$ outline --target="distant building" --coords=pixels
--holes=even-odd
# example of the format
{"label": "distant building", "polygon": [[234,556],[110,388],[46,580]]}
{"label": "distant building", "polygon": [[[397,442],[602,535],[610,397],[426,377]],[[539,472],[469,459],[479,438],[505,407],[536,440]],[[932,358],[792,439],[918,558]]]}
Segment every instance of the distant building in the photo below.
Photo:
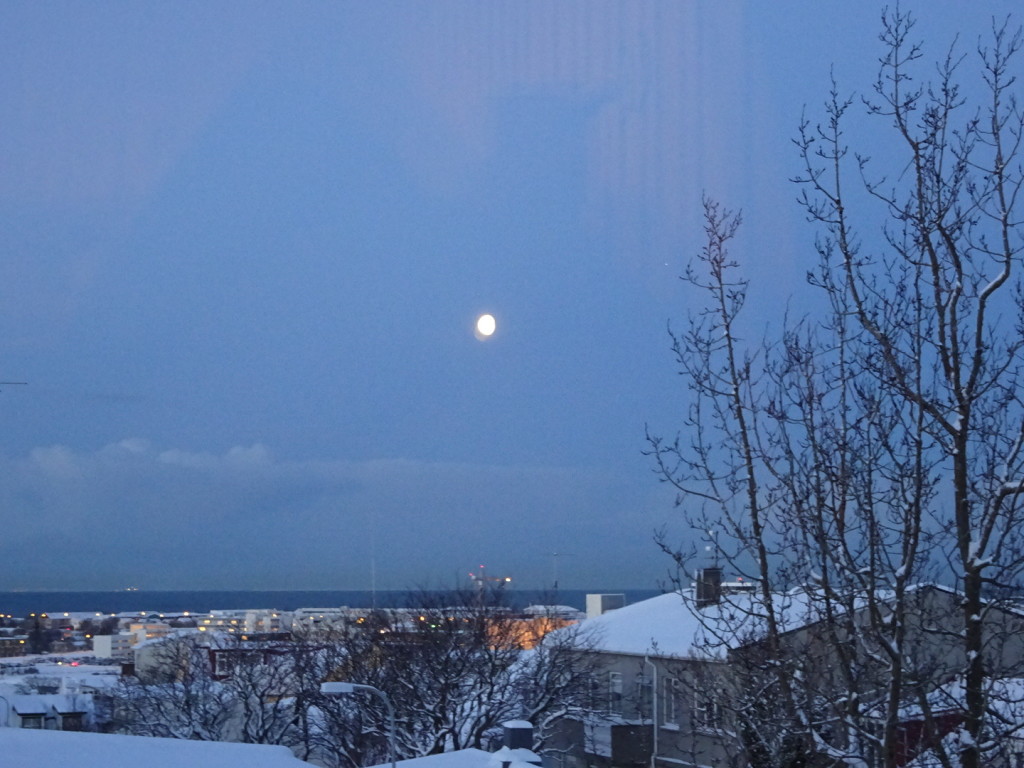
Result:
{"label": "distant building", "polygon": [[250,609],[245,611],[244,620],[244,633],[249,634],[265,634],[286,633],[291,630],[292,614],[274,609]]}
{"label": "distant building", "polygon": [[140,621],[138,622],[131,622],[128,626],[128,633],[135,636],[135,643],[142,642],[149,639],[166,636],[173,631],[172,627],[167,622],[161,621]]}
{"label": "distant building", "polygon": [[86,720],[90,707],[91,697],[83,695],[53,694],[31,694],[10,696],[7,723],[3,723],[6,727],[23,729],[81,731],[86,728]]}
{"label": "distant building", "polygon": [[25,655],[28,636],[22,634],[20,635],[0,635],[0,657],[11,657]]}
{"label": "distant building", "polygon": [[118,658],[131,656],[133,646],[138,642],[138,637],[135,633],[123,632],[112,635],[97,635],[92,638],[94,656],[101,658]]}
{"label": "distant building", "polygon": [[292,612],[292,627],[295,631],[308,633],[327,630],[344,626],[352,620],[358,621],[359,615],[363,615],[367,611],[354,611],[346,606],[323,608],[310,607],[297,609]]}
{"label": "distant building", "polygon": [[211,610],[209,616],[197,619],[197,626],[206,630],[215,630],[230,633],[243,633],[245,629],[245,610]]}

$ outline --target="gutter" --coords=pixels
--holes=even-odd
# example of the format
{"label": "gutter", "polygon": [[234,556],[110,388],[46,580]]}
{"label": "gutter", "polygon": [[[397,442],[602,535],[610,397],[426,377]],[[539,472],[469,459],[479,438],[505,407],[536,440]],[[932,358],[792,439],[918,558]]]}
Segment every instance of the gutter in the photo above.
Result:
{"label": "gutter", "polygon": [[650,666],[651,670],[652,716],[652,754],[650,760],[650,768],[656,768],[656,764],[658,749],[658,700],[657,667],[650,659],[648,654],[644,654],[644,664]]}

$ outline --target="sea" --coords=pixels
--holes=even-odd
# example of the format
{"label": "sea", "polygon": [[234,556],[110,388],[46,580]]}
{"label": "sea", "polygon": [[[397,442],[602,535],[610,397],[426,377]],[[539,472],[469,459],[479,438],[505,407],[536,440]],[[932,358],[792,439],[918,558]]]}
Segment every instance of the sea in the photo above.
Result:
{"label": "sea", "polygon": [[[0,615],[9,614],[15,617],[24,617],[32,613],[95,612],[104,614],[137,612],[162,613],[205,613],[212,610],[269,609],[287,611],[303,608],[342,607],[362,608],[417,607],[417,598],[424,597],[421,591],[318,590],[226,591],[168,591],[123,590],[119,591],[86,591],[0,592]],[[661,594],[662,590],[642,589],[605,589],[540,591],[509,589],[504,592],[503,603],[516,609],[532,604],[567,605],[585,611],[586,595],[593,593],[622,593],[626,605]]]}

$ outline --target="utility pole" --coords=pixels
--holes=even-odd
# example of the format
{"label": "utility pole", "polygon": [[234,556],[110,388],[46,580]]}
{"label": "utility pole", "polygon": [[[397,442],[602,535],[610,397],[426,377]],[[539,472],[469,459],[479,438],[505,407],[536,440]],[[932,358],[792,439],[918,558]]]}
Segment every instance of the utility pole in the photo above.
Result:
{"label": "utility pole", "polygon": [[556,595],[559,588],[559,581],[558,558],[563,557],[570,556],[574,553],[554,552],[551,553],[552,561],[552,573],[553,589]]}

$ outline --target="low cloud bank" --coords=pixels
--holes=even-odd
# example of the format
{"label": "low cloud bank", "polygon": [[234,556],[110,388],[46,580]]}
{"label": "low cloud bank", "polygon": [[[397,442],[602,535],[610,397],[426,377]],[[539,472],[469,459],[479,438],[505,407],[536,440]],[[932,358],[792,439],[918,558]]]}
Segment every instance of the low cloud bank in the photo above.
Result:
{"label": "low cloud bank", "polygon": [[114,589],[130,585],[148,589],[369,589],[375,563],[379,589],[400,589],[421,585],[449,585],[483,562],[492,572],[511,575],[521,587],[548,586],[552,576],[552,552],[573,553],[557,563],[564,588],[651,586],[664,570],[651,544],[651,531],[663,522],[669,507],[651,493],[652,489],[606,471],[539,467],[485,466],[390,459],[360,461],[279,461],[265,445],[237,446],[220,455],[158,446],[133,438],[88,453],[61,446],[37,448],[26,457],[0,457],[1,589]]}

